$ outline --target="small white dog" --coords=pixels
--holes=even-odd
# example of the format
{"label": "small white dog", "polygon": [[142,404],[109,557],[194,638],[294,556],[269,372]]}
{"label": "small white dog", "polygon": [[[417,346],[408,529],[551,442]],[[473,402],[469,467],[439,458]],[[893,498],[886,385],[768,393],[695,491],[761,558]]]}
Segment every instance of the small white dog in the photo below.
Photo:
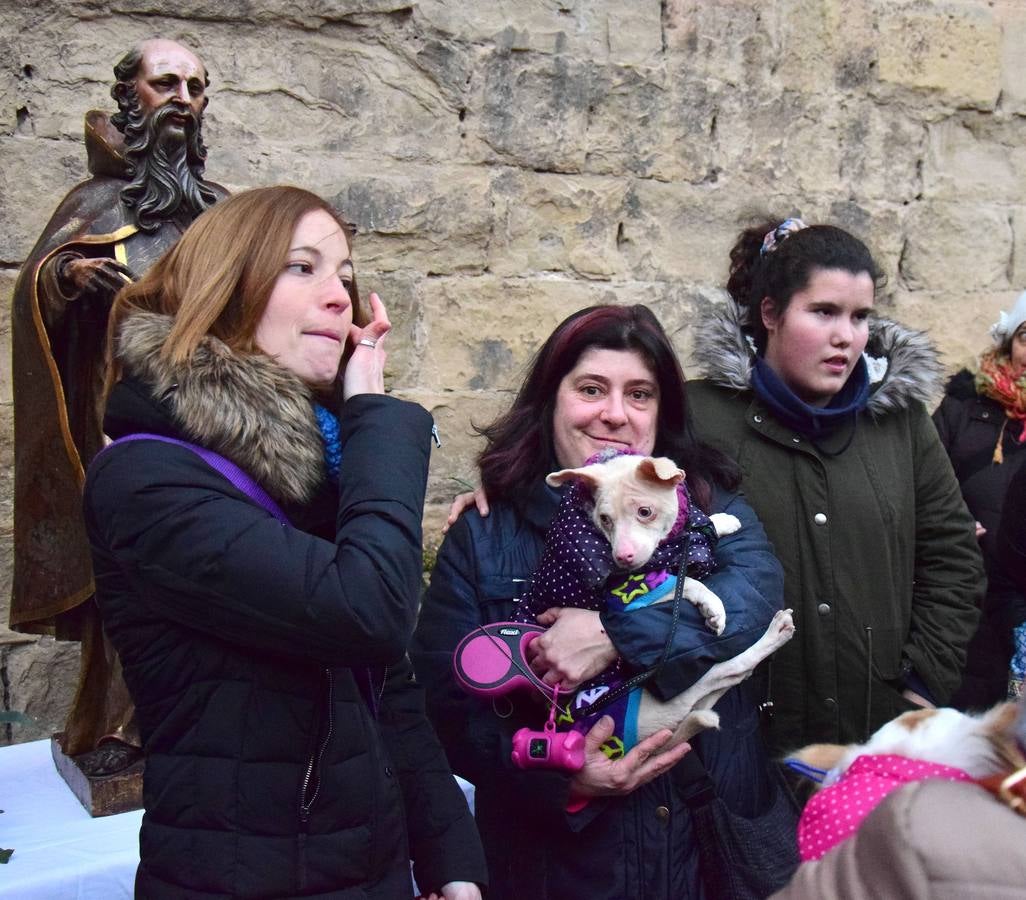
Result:
{"label": "small white dog", "polygon": [[[603,462],[579,468],[565,469],[549,474],[545,481],[554,488],[572,480],[587,487],[593,499],[592,521],[608,540],[615,563],[622,569],[639,570],[648,563],[659,544],[668,537],[675,524],[688,515],[687,494],[681,495],[677,487],[685,480],[685,473],[669,458],[620,455]],[[695,578],[686,576],[682,595],[702,613],[709,628],[718,635],[724,631],[726,619],[723,603],[716,594]],[[742,525],[734,515],[718,513],[708,517],[718,537],[735,533]]]}
{"label": "small white dog", "polygon": [[[681,551],[688,554],[689,567],[703,574],[713,570],[712,543],[718,537],[736,532],[742,525],[734,515],[718,514],[708,517],[692,505],[683,483],[685,474],[671,459],[622,454],[587,466],[553,472],[545,480],[553,487],[572,482],[578,489],[565,495],[558,520],[566,526],[561,534],[549,531],[547,552],[525,601],[526,622],[549,606],[578,605],[598,609],[611,602],[628,613],[640,607],[672,599],[675,580],[672,574],[655,589],[651,589],[644,574],[633,574],[653,564],[675,573]],[[718,726],[719,718],[711,708],[727,690],[749,677],[757,665],[793,637],[794,628],[791,610],[778,611],[760,640],[739,655],[714,666],[689,688],[665,703],[643,690],[638,709],[636,729],[638,741],[664,727],[675,732],[670,745],[683,741],[706,728]],[[615,566],[625,571],[625,589],[613,587],[611,594],[621,599],[610,601],[608,572],[585,570],[593,584],[576,595],[586,601],[567,603],[575,588],[566,586],[575,566],[575,556],[595,543],[581,524],[580,510],[563,508],[582,502],[594,526],[608,541]],[[721,635],[727,621],[722,600],[697,578],[686,577],[681,594],[699,610],[711,631]],[[589,698],[574,697],[578,709],[594,701],[595,691],[588,691]]]}

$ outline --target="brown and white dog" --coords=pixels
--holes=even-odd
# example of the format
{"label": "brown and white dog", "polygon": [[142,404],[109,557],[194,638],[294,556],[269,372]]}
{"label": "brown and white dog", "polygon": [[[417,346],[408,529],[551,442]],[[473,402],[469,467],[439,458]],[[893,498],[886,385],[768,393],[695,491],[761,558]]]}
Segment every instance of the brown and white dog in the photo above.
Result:
{"label": "brown and white dog", "polygon": [[872,812],[890,794],[912,783],[935,779],[966,782],[975,781],[1000,792],[1008,775],[1021,769],[1026,761],[1016,734],[1018,707],[1006,702],[984,713],[973,715],[946,708],[908,711],[880,728],[864,745],[811,745],[792,755],[787,764],[818,781],[817,774],[823,774],[822,783],[805,805],[797,830],[800,858],[806,862],[818,860],[854,835]]}
{"label": "brown and white dog", "polygon": [[812,744],[792,754],[790,758],[827,772],[821,787],[827,787],[835,783],[859,756],[890,754],[960,769],[976,779],[1021,768],[1026,764],[1026,759],[1017,742],[1014,730],[1018,706],[1012,702],[1002,703],[983,713],[970,714],[947,708],[914,710],[902,714],[876,731],[864,745]]}

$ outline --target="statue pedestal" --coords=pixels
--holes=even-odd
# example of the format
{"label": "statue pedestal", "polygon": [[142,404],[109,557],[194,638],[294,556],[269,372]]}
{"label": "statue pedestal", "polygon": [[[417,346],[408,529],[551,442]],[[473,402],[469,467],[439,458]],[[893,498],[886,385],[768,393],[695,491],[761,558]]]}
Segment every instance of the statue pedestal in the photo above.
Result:
{"label": "statue pedestal", "polygon": [[143,808],[143,782],[144,760],[140,759],[121,771],[106,776],[90,776],[84,773],[74,757],[65,756],[60,742],[64,733],[57,733],[51,737],[51,753],[57,770],[72,792],[92,817],[107,816]]}

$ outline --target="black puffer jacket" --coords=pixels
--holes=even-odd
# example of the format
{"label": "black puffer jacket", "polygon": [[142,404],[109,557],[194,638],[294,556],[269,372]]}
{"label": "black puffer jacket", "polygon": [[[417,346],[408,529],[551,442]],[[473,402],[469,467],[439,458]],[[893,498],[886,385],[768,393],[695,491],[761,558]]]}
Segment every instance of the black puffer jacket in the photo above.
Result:
{"label": "black puffer jacket", "polygon": [[1008,496],[999,528],[996,552],[1001,567],[1009,580],[1019,592],[1020,602],[1009,614],[1010,625],[1016,627],[1026,622],[1026,603],[1020,599],[1026,594],[1026,468],[1020,467],[1019,471],[1010,483]]}
{"label": "black puffer jacket", "polygon": [[[476,813],[488,859],[492,900],[695,900],[704,896],[692,819],[670,773],[640,787],[627,797],[593,801],[582,813],[566,814],[569,778],[560,772],[515,769],[510,760],[512,733],[521,726],[541,727],[545,709],[532,696],[517,696],[511,715],[500,717],[491,703],[459,690],[452,675],[452,653],[460,639],[481,624],[509,619],[544,551],[546,530],[559,505],[559,495],[540,482],[531,491],[523,517],[507,504],[493,504],[487,519],[468,511],[453,527],[442,546],[423,605],[411,652],[418,675],[427,688],[429,711],[456,771],[476,784]],[[708,512],[726,512],[740,517],[742,530],[718,541],[715,552],[717,570],[704,581],[725,603],[728,627],[720,638],[710,634],[696,609],[684,602],[669,662],[647,686],[663,699],[679,694],[716,662],[732,657],[757,641],[782,603],[782,573],[752,509],[740,497],[718,491]],[[727,692],[715,708],[721,716],[720,730],[704,732],[692,741],[717,786],[718,795],[740,816],[762,813],[773,796],[750,681]],[[603,614],[603,626],[624,658],[639,669],[654,666],[662,652],[672,616],[670,603],[627,614]]]}
{"label": "black puffer jacket", "polygon": [[[1026,443],[1019,443],[1023,423],[1007,419],[999,402],[976,393],[972,372],[962,370],[950,379],[946,387],[945,396],[933,415],[934,422],[950,458],[969,510],[987,530],[980,542],[989,571],[993,563],[994,543],[1009,482],[1026,459]],[[995,464],[992,458],[1000,435],[1002,441],[1003,463]]]}
{"label": "black puffer jacket", "polygon": [[[980,623],[968,647],[965,672],[961,684],[952,697],[951,705],[965,709],[987,708],[1004,699],[1007,691],[1008,664],[1012,651],[1012,629],[1021,619],[1021,612],[1026,606],[1026,599],[1008,578],[997,559],[996,544],[1004,504],[1013,477],[1026,463],[1026,443],[1019,443],[1023,423],[1007,419],[1001,404],[976,392],[973,374],[963,369],[949,380],[943,400],[932,417],[950,458],[964,498],[971,513],[987,530],[980,540],[988,575],[988,589],[982,602]],[[992,460],[1000,438],[1002,447],[1003,462],[999,464]]]}
{"label": "black puffer jacket", "polygon": [[137,895],[158,898],[260,897],[400,898],[411,896],[409,857],[421,888],[437,890],[450,880],[485,881],[483,859],[472,818],[423,711],[422,694],[404,654],[414,623],[421,568],[420,524],[429,453],[430,418],[421,408],[386,396],[360,395],[345,403],[341,416],[343,454],[338,487],[324,481],[320,435],[304,387],[265,357],[236,357],[210,338],[187,373],[165,370],[153,354],[167,330],[163,317],[138,316],[126,323],[123,355],[129,376],[112,394],[105,427],[112,436],[143,431],[182,437],[233,458],[282,504],[296,527],[283,526],[188,449],[153,441],[134,441],[105,450],[90,469],[85,492],[86,520],[93,549],[98,601],[134,700],[147,758]]}

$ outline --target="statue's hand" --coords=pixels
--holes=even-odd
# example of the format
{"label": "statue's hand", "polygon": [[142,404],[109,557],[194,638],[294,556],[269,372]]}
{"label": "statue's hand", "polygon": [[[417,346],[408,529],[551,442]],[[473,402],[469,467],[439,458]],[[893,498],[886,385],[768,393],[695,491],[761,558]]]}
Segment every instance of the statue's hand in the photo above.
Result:
{"label": "statue's hand", "polygon": [[62,293],[69,299],[76,299],[84,293],[112,296],[126,285],[132,283],[133,277],[129,269],[115,259],[107,258],[84,258],[70,255],[59,262],[57,274]]}

